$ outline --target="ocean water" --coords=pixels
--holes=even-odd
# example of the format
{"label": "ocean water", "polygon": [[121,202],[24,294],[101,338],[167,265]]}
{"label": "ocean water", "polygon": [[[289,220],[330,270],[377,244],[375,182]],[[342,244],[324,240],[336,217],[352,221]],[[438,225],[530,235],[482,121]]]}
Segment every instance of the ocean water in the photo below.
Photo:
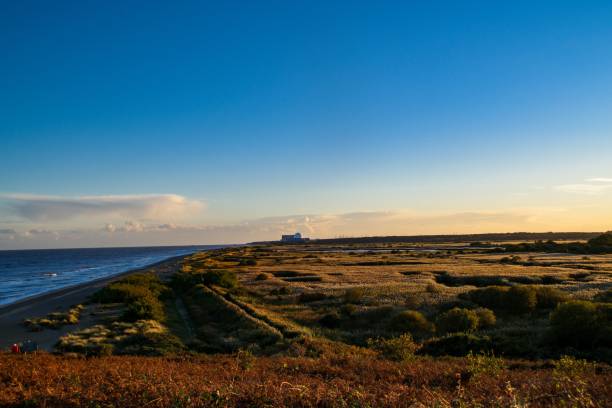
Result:
{"label": "ocean water", "polygon": [[222,246],[191,246],[177,247],[168,247],[99,248],[75,249],[27,250],[18,250],[0,251],[0,305],[6,305],[31,296],[41,294],[81,283],[118,274],[134,269],[146,266],[176,256],[185,255],[202,250],[218,248]]}

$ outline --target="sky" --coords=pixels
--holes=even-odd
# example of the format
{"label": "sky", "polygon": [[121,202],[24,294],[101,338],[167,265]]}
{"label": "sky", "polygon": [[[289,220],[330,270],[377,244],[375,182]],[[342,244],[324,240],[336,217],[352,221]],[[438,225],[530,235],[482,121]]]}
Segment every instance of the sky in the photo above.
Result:
{"label": "sky", "polygon": [[462,1],[345,2],[327,1],[161,2],[25,1],[3,3],[0,13],[0,249],[237,243],[270,239],[298,231],[309,237],[533,231],[603,231],[612,229],[612,5],[607,1]]}

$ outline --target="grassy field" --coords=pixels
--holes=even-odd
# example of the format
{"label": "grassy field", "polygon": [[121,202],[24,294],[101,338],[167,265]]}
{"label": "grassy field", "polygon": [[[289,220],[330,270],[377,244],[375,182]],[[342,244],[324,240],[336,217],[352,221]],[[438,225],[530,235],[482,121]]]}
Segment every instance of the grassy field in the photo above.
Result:
{"label": "grassy field", "polygon": [[[417,401],[425,406],[606,406],[612,397],[612,302],[612,254],[579,254],[552,252],[519,252],[514,245],[504,249],[495,244],[453,243],[425,244],[375,243],[296,244],[292,245],[265,244],[201,252],[185,258],[175,273],[160,277],[145,273],[129,276],[102,289],[82,311],[97,310],[93,325],[62,337],[55,348],[65,356],[0,356],[3,390],[1,404],[10,405],[25,401],[42,401],[49,406],[83,405],[160,406],[238,405],[253,406],[408,406]],[[104,386],[89,388],[99,379]],[[45,372],[45,380],[35,374]]]}

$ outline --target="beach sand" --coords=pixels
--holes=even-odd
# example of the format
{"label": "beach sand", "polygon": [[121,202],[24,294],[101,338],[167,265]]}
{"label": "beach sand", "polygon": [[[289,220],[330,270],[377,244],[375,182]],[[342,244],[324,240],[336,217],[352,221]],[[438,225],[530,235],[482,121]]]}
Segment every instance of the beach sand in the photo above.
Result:
{"label": "beach sand", "polygon": [[23,325],[24,319],[45,316],[49,313],[57,311],[65,311],[74,305],[85,303],[91,295],[109,283],[131,274],[142,272],[153,272],[164,278],[175,272],[184,256],[177,256],[145,267],[132,270],[116,275],[80,284],[24,299],[15,303],[0,307],[0,349],[4,350],[8,348],[14,343],[30,340],[37,343],[40,349],[48,351],[52,350],[59,337],[69,332],[90,326],[95,319],[87,309],[82,313],[80,321],[77,325],[66,325],[59,329],[45,329],[39,332],[31,331]]}

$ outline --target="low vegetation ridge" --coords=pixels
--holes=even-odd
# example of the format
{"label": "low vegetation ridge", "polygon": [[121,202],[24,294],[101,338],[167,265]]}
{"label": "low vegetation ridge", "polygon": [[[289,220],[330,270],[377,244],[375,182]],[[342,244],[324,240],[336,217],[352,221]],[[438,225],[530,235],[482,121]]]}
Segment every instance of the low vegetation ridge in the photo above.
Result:
{"label": "low vegetation ridge", "polygon": [[456,242],[493,241],[495,242],[510,241],[551,240],[587,240],[596,237],[603,232],[513,232],[511,233],[493,233],[471,234],[422,235],[404,236],[383,236],[361,237],[347,237],[323,239],[315,239],[311,240],[312,243],[325,244],[377,243],[433,243]]}

